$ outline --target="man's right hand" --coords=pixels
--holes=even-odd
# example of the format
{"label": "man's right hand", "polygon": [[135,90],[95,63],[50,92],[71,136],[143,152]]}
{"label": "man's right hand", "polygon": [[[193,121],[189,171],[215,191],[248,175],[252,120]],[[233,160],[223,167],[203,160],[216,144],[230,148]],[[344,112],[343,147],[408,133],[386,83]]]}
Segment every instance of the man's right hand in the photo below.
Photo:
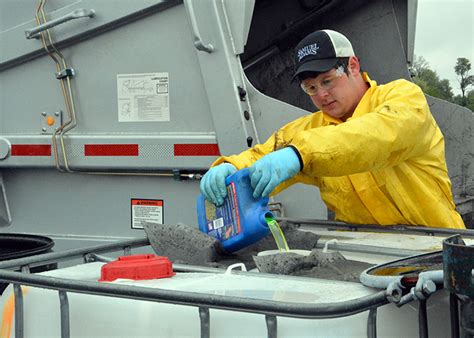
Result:
{"label": "man's right hand", "polygon": [[226,178],[237,171],[236,167],[229,163],[224,163],[214,167],[210,168],[201,180],[200,189],[205,198],[210,201],[217,206],[222,205],[227,194],[227,190],[225,182]]}

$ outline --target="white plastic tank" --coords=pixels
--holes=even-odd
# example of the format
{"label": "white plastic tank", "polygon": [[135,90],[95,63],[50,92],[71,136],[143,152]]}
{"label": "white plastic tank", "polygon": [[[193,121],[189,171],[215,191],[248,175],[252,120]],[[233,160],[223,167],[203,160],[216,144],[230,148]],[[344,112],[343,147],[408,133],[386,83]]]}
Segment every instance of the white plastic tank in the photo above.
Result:
{"label": "white plastic tank", "polygon": [[[200,337],[200,321],[197,307],[186,306],[82,294],[68,293],[70,310],[70,337]],[[221,295],[307,304],[341,302],[369,295],[378,291],[363,286],[357,283],[283,276],[271,276],[257,273],[239,274],[178,273],[170,278],[140,281],[118,280],[113,283],[171,290],[191,291],[213,295]],[[356,315],[331,319],[305,319],[278,317],[278,337],[366,337],[368,311]],[[59,299],[57,291],[28,287],[24,287],[24,337],[60,337],[60,314]],[[210,337],[267,337],[267,332],[264,315],[222,310],[210,309]],[[377,318],[377,332],[379,337],[418,337],[417,303],[399,308],[391,304],[379,308]],[[449,333],[449,311],[446,294],[435,294],[428,302],[430,337],[447,337]],[[72,267],[41,273],[48,276],[80,280],[95,281],[99,280],[102,263],[89,263]],[[11,318],[13,299],[13,289],[11,285],[6,290],[0,301],[0,309],[2,316],[0,331],[0,338],[14,337],[14,318]]]}

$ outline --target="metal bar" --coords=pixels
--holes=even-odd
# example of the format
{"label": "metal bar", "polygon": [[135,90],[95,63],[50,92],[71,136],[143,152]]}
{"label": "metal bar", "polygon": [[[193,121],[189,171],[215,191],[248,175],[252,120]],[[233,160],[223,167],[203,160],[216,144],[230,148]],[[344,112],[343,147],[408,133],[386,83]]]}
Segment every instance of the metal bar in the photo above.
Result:
{"label": "metal bar", "polygon": [[243,69],[246,71],[254,66],[259,63],[271,57],[280,53],[280,49],[276,46],[271,46],[267,49],[262,51],[250,59],[245,61],[243,64]]}
{"label": "metal bar", "polygon": [[199,307],[200,324],[201,334],[201,338],[209,338],[210,336],[210,313],[209,308],[205,307]]}
{"label": "metal bar", "polygon": [[214,47],[211,43],[205,44],[202,39],[196,19],[196,18],[193,5],[191,0],[184,0],[184,4],[187,11],[189,20],[191,25],[192,32],[194,37],[194,45],[198,51],[204,51],[208,53],[212,53],[214,51]]}
{"label": "metal bar", "polygon": [[14,284],[13,289],[14,287],[15,303],[15,338],[23,338],[24,336],[24,322],[23,299],[23,295],[21,287],[22,286],[18,284]]}
{"label": "metal bar", "polygon": [[34,274],[24,274],[19,272],[7,270],[0,270],[0,280],[49,289],[96,295],[111,296],[119,298],[145,300],[173,304],[197,306],[218,309],[247,312],[298,318],[335,318],[347,316],[366,311],[371,308],[387,304],[385,289],[370,295],[342,302],[330,303],[306,304],[247,298],[171,290],[167,290],[134,286],[120,285],[87,281],[81,281],[56,278]]}
{"label": "metal bar", "polygon": [[314,228],[335,229],[341,229],[353,231],[364,230],[369,230],[374,232],[389,233],[410,233],[417,234],[440,235],[446,236],[451,235],[459,234],[465,237],[474,238],[474,230],[468,229],[457,229],[435,228],[420,226],[398,225],[384,225],[384,226],[373,224],[354,224],[334,221],[310,219],[286,218],[276,217],[277,221],[286,222],[299,225],[306,225],[308,229]]}
{"label": "metal bar", "polygon": [[449,301],[450,307],[450,311],[451,333],[451,338],[455,338],[459,337],[460,333],[459,326],[459,312],[457,296],[453,293],[450,293]]}
{"label": "metal bar", "polygon": [[265,315],[265,317],[267,328],[267,337],[270,338],[277,338],[278,333],[277,332],[277,317],[273,315]]}
{"label": "metal bar", "polygon": [[367,337],[370,338],[376,338],[377,336],[377,329],[376,325],[377,317],[377,308],[371,308],[369,311],[367,323]]}
{"label": "metal bar", "polygon": [[84,259],[85,263],[96,262],[110,262],[116,260],[113,258],[101,255],[98,255],[94,253],[89,253],[84,256]]}
{"label": "metal bar", "polygon": [[[192,272],[213,273],[222,273],[226,272],[226,269],[221,268],[207,267],[191,265],[183,264],[174,264],[173,262],[173,270],[176,272]],[[236,272],[241,272],[239,271],[233,271],[233,273]]]}
{"label": "metal bar", "polygon": [[[362,245],[358,244],[340,243],[328,243],[327,248],[333,250],[362,253],[393,256],[398,257],[405,257],[419,255],[420,251],[411,250],[405,249],[398,249],[383,247]],[[316,247],[317,248],[321,249],[325,247],[327,240],[318,240]]]}
{"label": "metal bar", "polygon": [[419,303],[418,319],[419,329],[419,337],[422,338],[428,338],[428,321],[427,317],[426,300],[420,300]]}
{"label": "metal bar", "polygon": [[70,324],[69,307],[68,296],[66,292],[61,290],[59,292],[60,305],[60,309],[61,331],[61,338],[69,338],[70,336]]}
{"label": "metal bar", "polygon": [[[57,48],[62,49],[69,47],[77,43],[97,36],[134,22],[182,3],[182,0],[169,0],[167,1],[162,1],[148,7],[138,10],[137,11],[102,25],[80,33],[63,40],[56,43]],[[3,63],[0,63],[0,72],[8,69],[33,60],[47,54],[44,49],[39,49],[9,60]]]}
{"label": "metal bar", "polygon": [[95,16],[95,12],[93,9],[87,10],[89,9],[77,9],[69,13],[56,19],[47,22],[34,28],[26,30],[25,31],[26,38],[29,39],[35,38],[42,32],[46,30],[66,22],[76,19],[87,17],[91,18]]}
{"label": "metal bar", "polygon": [[83,256],[89,253],[100,253],[117,251],[122,250],[126,247],[139,247],[149,245],[149,240],[146,238],[139,238],[107,244],[103,244],[86,248],[74,249],[62,252],[52,253],[47,253],[28,257],[0,262],[0,269],[17,269],[25,265],[36,266],[51,263],[56,263],[62,260],[71,260],[77,258],[83,258]]}

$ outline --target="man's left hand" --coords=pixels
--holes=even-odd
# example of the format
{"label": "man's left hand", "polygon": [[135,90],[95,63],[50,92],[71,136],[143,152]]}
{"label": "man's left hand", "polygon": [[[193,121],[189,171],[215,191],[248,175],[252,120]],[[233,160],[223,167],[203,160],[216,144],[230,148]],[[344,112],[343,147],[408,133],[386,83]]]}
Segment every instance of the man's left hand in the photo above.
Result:
{"label": "man's left hand", "polygon": [[283,149],[273,152],[263,157],[254,163],[249,169],[250,173],[251,185],[254,190],[253,195],[254,198],[258,198],[267,196],[281,183],[291,178],[299,172],[301,168],[299,159],[295,151],[290,147],[288,147]]}

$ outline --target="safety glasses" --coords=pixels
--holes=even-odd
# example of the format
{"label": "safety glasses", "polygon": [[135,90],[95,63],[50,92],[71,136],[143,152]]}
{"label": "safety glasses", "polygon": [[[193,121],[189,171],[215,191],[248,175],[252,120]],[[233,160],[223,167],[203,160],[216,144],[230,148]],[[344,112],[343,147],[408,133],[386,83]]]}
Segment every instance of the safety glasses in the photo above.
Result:
{"label": "safety glasses", "polygon": [[317,95],[320,90],[328,91],[335,87],[337,83],[337,80],[343,75],[339,73],[338,73],[331,76],[326,77],[321,80],[319,84],[313,79],[307,79],[303,81],[302,81],[300,85],[303,91],[310,96],[312,96]]}

